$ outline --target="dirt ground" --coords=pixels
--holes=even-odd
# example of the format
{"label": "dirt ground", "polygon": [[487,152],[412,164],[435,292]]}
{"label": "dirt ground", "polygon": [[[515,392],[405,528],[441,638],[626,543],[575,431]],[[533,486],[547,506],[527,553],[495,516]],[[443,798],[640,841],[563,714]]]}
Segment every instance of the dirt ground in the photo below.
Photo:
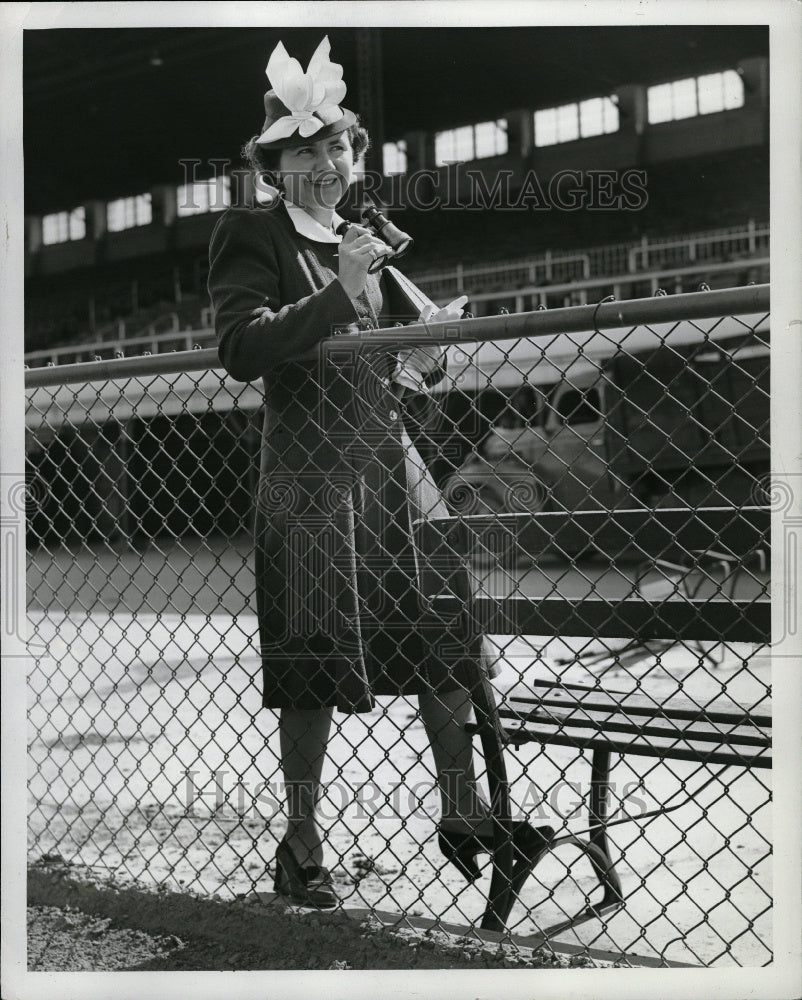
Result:
{"label": "dirt ground", "polygon": [[306,910],[276,900],[267,905],[252,901],[209,899],[191,893],[163,891],[108,878],[99,880],[91,871],[67,864],[53,856],[28,870],[28,971],[171,971],[287,969],[347,970],[356,969],[550,969],[591,967],[600,964],[587,957],[560,954],[552,949],[522,949],[438,930],[386,926],[376,917]]}

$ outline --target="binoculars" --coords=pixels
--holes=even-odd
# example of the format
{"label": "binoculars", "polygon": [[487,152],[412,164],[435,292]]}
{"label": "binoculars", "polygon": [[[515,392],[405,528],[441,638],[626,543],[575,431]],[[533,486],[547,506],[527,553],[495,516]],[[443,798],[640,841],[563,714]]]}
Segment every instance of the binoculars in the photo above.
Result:
{"label": "binoculars", "polygon": [[[365,225],[377,236],[393,250],[393,254],[377,257],[368,269],[368,273],[374,273],[384,267],[389,261],[401,257],[413,243],[413,239],[397,227],[373,205],[369,205],[362,210],[361,217]],[[344,220],[336,229],[337,235],[343,235],[352,224]]]}

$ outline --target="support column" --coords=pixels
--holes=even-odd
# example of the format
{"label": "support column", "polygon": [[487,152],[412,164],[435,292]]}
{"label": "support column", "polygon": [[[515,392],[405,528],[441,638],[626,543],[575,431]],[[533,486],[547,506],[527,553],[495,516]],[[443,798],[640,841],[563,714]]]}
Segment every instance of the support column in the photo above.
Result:
{"label": "support column", "polygon": [[167,228],[173,225],[177,216],[177,200],[178,196],[177,187],[173,184],[161,184],[153,187],[151,191],[153,219],[154,223],[159,223]]}
{"label": "support column", "polygon": [[737,65],[737,71],[743,81],[744,91],[744,108],[755,107],[767,109],[769,101],[769,69],[768,60],[764,57],[752,57],[740,60]]}
{"label": "support column", "polygon": [[103,200],[90,200],[85,203],[86,237],[92,243],[94,261],[96,265],[103,263],[106,257],[107,216],[106,204]]}
{"label": "support column", "polygon": [[622,148],[630,151],[628,158],[635,164],[642,164],[645,159],[645,145],[648,132],[648,113],[647,88],[639,84],[630,84],[617,87],[615,93],[618,99],[619,121],[619,141]]}
{"label": "support column", "polygon": [[737,71],[742,79],[744,90],[744,111],[749,111],[760,116],[762,140],[767,144],[769,140],[769,63],[765,57],[752,57],[740,60],[737,66]]}
{"label": "support column", "polygon": [[423,131],[404,133],[403,138],[406,144],[407,166],[407,173],[411,174],[422,169],[433,167],[434,161],[434,144],[433,137]]}
{"label": "support column", "polygon": [[398,200],[403,207],[416,207],[421,200],[425,202],[433,195],[433,181],[421,176],[422,171],[429,171],[432,175],[436,174],[434,167],[434,133],[427,133],[423,131],[406,132],[403,137],[406,144],[407,162],[407,172],[398,188]]}
{"label": "support column", "polygon": [[517,109],[506,112],[503,116],[507,120],[508,154],[512,157],[526,159],[531,153],[534,146],[534,117],[532,109]]}
{"label": "support column", "polygon": [[625,134],[629,133],[639,136],[643,134],[648,127],[647,95],[645,86],[638,84],[629,84],[617,87],[615,94],[618,98],[619,120],[619,134]]}
{"label": "support column", "polygon": [[42,246],[42,220],[40,216],[32,215],[26,215],[24,220],[25,230],[25,250],[28,256],[33,256],[38,254]]}
{"label": "support column", "polygon": [[382,152],[385,134],[384,111],[382,41],[380,28],[356,28],[356,37],[358,76],[358,105],[361,117],[371,136],[372,144],[365,158],[365,171],[376,171],[380,175],[382,171]]}

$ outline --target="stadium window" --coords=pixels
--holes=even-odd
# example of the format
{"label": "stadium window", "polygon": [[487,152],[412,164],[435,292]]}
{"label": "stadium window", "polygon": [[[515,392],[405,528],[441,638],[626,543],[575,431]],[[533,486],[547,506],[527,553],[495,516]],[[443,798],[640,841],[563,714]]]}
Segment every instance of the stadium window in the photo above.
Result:
{"label": "stadium window", "polygon": [[743,81],[736,71],[730,70],[725,72],[706,75],[697,77],[699,114],[707,114],[743,107],[744,101]]}
{"label": "stadium window", "polygon": [[695,116],[698,112],[698,108],[696,88],[696,83],[694,79],[675,81],[672,85],[673,118],[678,120]]}
{"label": "stadium window", "polygon": [[107,228],[109,232],[117,232],[127,229],[150,224],[152,220],[152,214],[151,195],[148,193],[140,195],[116,200],[107,204]]}
{"label": "stadium window", "polygon": [[535,144],[538,147],[547,146],[557,144],[560,140],[558,134],[556,108],[537,110],[534,114]]}
{"label": "stadium window", "polygon": [[534,113],[535,144],[538,148],[614,132],[619,129],[619,117],[616,96],[609,96],[590,99],[580,102],[539,110]]}
{"label": "stadium window", "polygon": [[44,216],[42,220],[42,239],[44,245],[48,245],[84,239],[86,234],[85,208],[81,206],[71,211],[65,211]]}
{"label": "stadium window", "polygon": [[505,154],[508,148],[506,118],[435,133],[435,165],[441,166],[447,163],[461,162]]}
{"label": "stadium window", "polygon": [[395,174],[405,174],[407,171],[407,146],[405,140],[400,140],[396,142],[388,142],[384,143],[382,148],[383,164],[383,171],[384,175],[389,176]]}
{"label": "stadium window", "polygon": [[494,121],[480,123],[475,126],[475,159],[483,158],[506,154],[508,150],[506,120],[501,119]]}
{"label": "stadium window", "polygon": [[743,84],[737,72],[733,70],[674,81],[647,88],[648,124],[656,124],[743,107],[744,100]]}
{"label": "stadium window", "polygon": [[619,130],[619,114],[616,96],[589,99],[579,103],[580,137],[585,138],[615,132]]}
{"label": "stadium window", "polygon": [[692,117],[698,114],[696,82],[695,77],[647,88],[648,118],[650,124],[655,124]]}
{"label": "stadium window", "polygon": [[182,217],[206,213],[222,211],[230,206],[230,175],[221,175],[198,182],[178,186],[177,193],[177,216]]}

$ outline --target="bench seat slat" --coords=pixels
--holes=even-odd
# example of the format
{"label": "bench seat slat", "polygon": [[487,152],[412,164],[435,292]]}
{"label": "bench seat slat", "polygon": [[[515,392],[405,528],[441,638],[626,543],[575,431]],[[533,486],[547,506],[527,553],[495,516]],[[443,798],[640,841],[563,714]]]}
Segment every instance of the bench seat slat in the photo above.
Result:
{"label": "bench seat slat", "polygon": [[537,699],[516,699],[516,708],[523,711],[525,705],[535,703],[541,706],[572,710],[599,712],[613,712],[624,709],[628,717],[636,717],[682,721],[692,724],[716,726],[720,728],[736,726],[752,726],[759,729],[770,727],[763,716],[740,715],[721,713],[708,714],[701,709],[691,711],[674,709],[656,704],[649,707],[642,707],[630,703],[629,699],[623,699],[623,703],[611,700],[607,701],[588,698],[580,700],[565,699],[555,695]]}
{"label": "bench seat slat", "polygon": [[[560,598],[531,599],[524,596],[499,598],[478,597],[471,603],[480,628],[492,634],[547,636],[551,635],[649,640],[663,638],[668,635],[679,640],[695,639],[717,641],[767,643],[771,640],[771,601],[705,600],[675,599],[652,604],[636,598],[611,601],[593,599],[572,601]],[[463,611],[463,605],[457,597],[443,596],[430,600],[434,614],[453,620]]]}
{"label": "bench seat slat", "polygon": [[[549,689],[552,696],[563,695],[574,700],[582,700],[585,696],[608,695],[617,703],[623,699],[629,706],[653,708],[657,705],[678,713],[690,712],[695,716],[702,710],[707,718],[719,721],[736,721],[741,719],[771,728],[772,723],[771,706],[768,699],[762,699],[760,704],[767,710],[767,714],[741,708],[724,710],[702,706],[686,696],[673,695],[666,703],[657,702],[654,697],[639,691],[628,692],[566,681],[558,683],[549,681],[534,680],[534,689]],[[529,700],[528,693],[518,695],[513,692],[513,696],[523,701]]]}
{"label": "bench seat slat", "polygon": [[682,741],[692,740],[704,743],[713,743],[723,746],[738,744],[757,746],[770,746],[770,738],[758,728],[744,726],[728,727],[696,721],[681,725],[672,724],[672,720],[656,718],[646,721],[642,719],[632,719],[625,711],[615,710],[589,711],[583,707],[572,711],[553,711],[541,708],[518,714],[514,710],[500,709],[500,716],[505,720],[512,719],[527,727],[538,724],[553,725],[559,729],[593,729],[606,733],[629,734],[638,739],[650,740],[654,737],[674,739]]}
{"label": "bench seat slat", "polygon": [[525,712],[536,706],[546,706],[567,709],[581,708],[600,711],[615,711],[625,709],[627,715],[662,718],[734,726],[752,726],[762,729],[771,728],[772,716],[747,710],[735,711],[725,711],[710,709],[691,700],[673,697],[665,703],[638,692],[622,692],[576,685],[561,685],[537,681],[534,686],[537,690],[530,695],[512,693],[507,695],[503,704],[515,707],[516,711]]}
{"label": "bench seat slat", "polygon": [[746,767],[771,768],[770,746],[758,747],[739,744],[728,744],[726,748],[711,748],[711,745],[685,738],[681,739],[654,736],[645,741],[636,737],[628,738],[621,734],[601,733],[592,725],[584,729],[578,727],[567,732],[557,726],[543,723],[532,723],[524,727],[504,726],[502,738],[512,743],[522,743],[535,742],[568,746],[584,749],[605,749],[633,755],[708,763],[735,764]]}

